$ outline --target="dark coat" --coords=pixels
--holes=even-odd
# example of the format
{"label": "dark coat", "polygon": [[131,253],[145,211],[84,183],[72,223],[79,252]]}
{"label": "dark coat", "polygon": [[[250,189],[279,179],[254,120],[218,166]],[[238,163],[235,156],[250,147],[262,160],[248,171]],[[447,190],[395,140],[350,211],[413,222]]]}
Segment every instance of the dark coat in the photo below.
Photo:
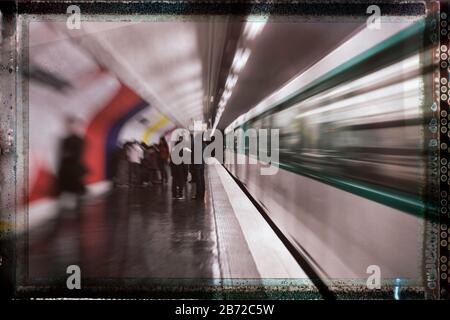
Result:
{"label": "dark coat", "polygon": [[[179,183],[183,183],[187,181],[188,173],[188,167],[187,165],[183,163],[179,164],[175,164],[170,158],[170,163],[171,173],[172,177]],[[183,155],[183,151],[181,151],[181,156]]]}
{"label": "dark coat", "polygon": [[83,194],[85,191],[85,186],[83,182],[84,175],[86,174],[87,170],[82,160],[83,156],[84,142],[82,138],[76,135],[71,135],[62,140],[60,148],[60,159],[58,173],[58,189],[59,193],[64,192],[70,192],[79,194]]}

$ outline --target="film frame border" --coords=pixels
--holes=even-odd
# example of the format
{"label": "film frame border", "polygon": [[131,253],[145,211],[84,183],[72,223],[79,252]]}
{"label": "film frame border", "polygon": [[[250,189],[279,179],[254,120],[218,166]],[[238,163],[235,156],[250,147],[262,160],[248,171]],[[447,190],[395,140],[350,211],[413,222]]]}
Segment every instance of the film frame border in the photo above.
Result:
{"label": "film frame border", "polygon": [[[245,15],[252,14],[271,13],[291,15],[297,11],[305,12],[303,3],[291,3],[281,2],[276,4],[272,3],[268,4],[263,2],[253,3],[252,2],[239,5],[230,9],[225,9],[220,5],[236,4],[232,2],[210,1],[204,1],[197,5],[184,1],[181,6],[178,2],[171,3],[159,1],[140,4],[143,6],[133,6],[130,12],[128,6],[119,1],[111,2],[107,5],[103,3],[94,3],[91,1],[74,1],[73,4],[79,4],[84,12],[87,7],[87,13],[92,14],[96,14],[105,13],[105,9],[116,15],[117,5],[121,14],[134,14],[138,13],[142,14],[142,10],[152,12],[147,14],[161,13],[182,15],[195,13],[200,14],[210,13],[217,14],[240,14]],[[55,14],[65,14],[65,10],[70,3],[57,1],[43,3],[34,1],[27,3],[20,2],[16,12],[18,15],[31,13],[36,14],[50,13]],[[388,4],[382,1],[356,1],[357,7],[361,6],[366,10],[368,2],[385,6],[389,9],[388,5],[392,5],[391,10],[398,10],[398,3]],[[354,12],[355,7],[349,7],[344,5],[350,1],[344,1],[343,6],[345,13]],[[442,106],[442,100],[439,105],[443,110],[448,109],[448,103]],[[440,256],[441,262],[446,250],[440,250]],[[16,120],[16,128],[20,121],[19,116]],[[443,154],[440,159],[449,155],[447,150],[447,154]],[[443,215],[440,215],[441,221],[444,221]],[[446,270],[442,270],[442,265],[440,265],[441,272]],[[449,139],[441,136],[442,139]],[[448,43],[448,38],[444,38]],[[442,124],[440,118],[439,125]],[[445,222],[448,223],[447,217]],[[448,249],[446,252],[448,257]],[[448,190],[448,183],[446,187]]]}
{"label": "film frame border", "polygon": [[450,60],[449,56],[450,50],[449,46],[450,42],[450,15],[448,2],[443,2],[440,4],[439,19],[439,66],[440,70],[438,88],[440,85],[439,118],[439,142],[440,150],[439,154],[440,164],[440,187],[439,234],[439,251],[438,272],[439,294],[441,299],[450,299],[450,265],[448,260],[450,249],[450,237],[448,234],[449,213],[450,206],[449,202],[450,198],[450,184],[448,168],[450,166],[449,162],[450,150],[450,125],[447,119],[450,111],[449,105],[450,101],[448,94],[450,66],[449,65]]}

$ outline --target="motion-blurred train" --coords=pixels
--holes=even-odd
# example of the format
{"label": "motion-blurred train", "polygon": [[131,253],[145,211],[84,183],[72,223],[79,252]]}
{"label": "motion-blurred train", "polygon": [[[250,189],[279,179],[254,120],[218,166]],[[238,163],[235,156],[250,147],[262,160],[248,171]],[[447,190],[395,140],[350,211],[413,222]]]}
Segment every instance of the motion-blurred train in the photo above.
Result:
{"label": "motion-blurred train", "polygon": [[260,175],[260,167],[265,164],[237,164],[237,157],[257,157],[245,142],[241,147],[236,143],[227,146],[225,152],[225,166],[245,187],[291,244],[309,263],[323,280],[365,279],[369,278],[368,267],[374,265],[380,267],[382,281],[389,283],[395,278],[417,286],[423,285],[424,216],[426,208],[424,193],[426,186],[426,136],[425,129],[430,117],[429,101],[433,76],[433,54],[425,38],[426,20],[383,23],[380,30],[363,28],[326,56],[230,124],[225,131],[227,138],[237,140],[236,129],[279,129],[279,163],[271,163],[280,167],[276,175]]}

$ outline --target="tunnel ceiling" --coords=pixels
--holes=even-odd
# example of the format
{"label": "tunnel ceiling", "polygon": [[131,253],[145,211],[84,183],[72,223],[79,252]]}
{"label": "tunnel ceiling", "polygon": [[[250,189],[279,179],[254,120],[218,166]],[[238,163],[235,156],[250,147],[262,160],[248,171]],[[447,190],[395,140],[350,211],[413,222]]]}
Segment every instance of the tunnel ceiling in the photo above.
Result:
{"label": "tunnel ceiling", "polygon": [[214,22],[214,17],[196,21],[146,21],[137,23],[121,22],[87,22],[83,24],[80,37],[80,30],[69,31],[74,40],[94,57],[101,64],[117,75],[119,79],[134,90],[153,106],[157,108],[175,124],[179,126],[188,127],[195,120],[203,120],[205,114],[212,103],[210,96],[214,94],[228,32],[228,25],[227,21]]}
{"label": "tunnel ceiling", "polygon": [[[243,23],[236,19],[226,21],[222,18],[209,17],[198,21],[187,19],[183,21],[148,21],[136,23],[124,22],[84,22],[81,30],[68,31],[62,23],[61,28],[70,33],[74,40],[94,57],[103,66],[116,74],[122,82],[129,86],[171,120],[175,125],[188,127],[194,119],[202,119],[206,121],[214,115],[223,90],[230,66],[236,51],[237,39],[241,36]],[[239,115],[246,112],[289,80],[319,60],[359,29],[361,22],[346,21],[329,23],[324,22],[320,23],[300,21],[269,21],[260,34],[251,44],[251,53],[247,63],[241,72],[219,123],[219,128],[224,128]]]}

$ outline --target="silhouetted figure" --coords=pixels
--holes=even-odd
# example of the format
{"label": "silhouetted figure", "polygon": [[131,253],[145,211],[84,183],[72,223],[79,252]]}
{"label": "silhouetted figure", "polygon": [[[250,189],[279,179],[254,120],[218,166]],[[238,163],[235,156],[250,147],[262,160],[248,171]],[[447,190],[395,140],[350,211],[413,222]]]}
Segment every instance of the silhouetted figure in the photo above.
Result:
{"label": "silhouetted figure", "polygon": [[[171,166],[172,182],[172,194],[173,198],[182,199],[183,197],[183,190],[186,183],[188,174],[187,165],[183,163],[177,164],[174,163],[172,158],[171,156],[171,160],[170,164]],[[180,150],[180,157],[183,157],[184,150]],[[177,144],[182,142],[182,138],[181,136],[177,142]]]}
{"label": "silhouetted figure", "polygon": [[114,177],[114,182],[115,186],[122,187],[127,187],[129,184],[129,166],[127,156],[127,150],[131,142],[127,142],[122,145],[123,146],[119,149],[116,161],[117,161],[115,170],[116,169]]}
{"label": "silhouetted figure", "polygon": [[80,124],[78,120],[74,118],[68,118],[67,123],[69,134],[62,141],[60,147],[60,156],[58,172],[58,190],[60,194],[65,192],[80,195],[84,194],[86,190],[83,180],[87,170],[83,162],[84,141],[81,136],[80,129]]}
{"label": "silhouetted figure", "polygon": [[140,144],[136,141],[128,145],[127,152],[127,156],[129,164],[129,183],[131,187],[137,187],[141,185],[141,163],[144,156],[144,152]]}
{"label": "silhouetted figure", "polygon": [[157,145],[150,145],[152,146],[147,146],[144,153],[144,157],[143,166],[145,169],[145,174],[147,183],[151,183],[156,184],[161,182],[159,175],[159,151],[156,146]]}
{"label": "silhouetted figure", "polygon": [[[205,148],[205,144],[203,140],[203,133],[197,133],[192,139],[192,144],[191,148],[192,152],[191,165],[192,168],[191,173],[193,181],[195,184],[195,195],[192,196],[192,199],[204,200],[205,188],[204,165],[203,152]],[[195,146],[196,144],[201,146],[201,154],[199,155],[199,159],[197,159],[197,163],[195,163]]]}
{"label": "silhouetted figure", "polygon": [[169,148],[168,144],[164,136],[160,137],[158,148],[159,150],[159,157],[161,174],[162,182],[165,183],[168,181],[167,169],[170,155]]}
{"label": "silhouetted figure", "polygon": [[109,153],[108,162],[108,178],[111,178],[115,185],[117,184],[117,179],[119,167],[120,159],[122,155],[122,149],[120,146],[116,146],[114,150],[113,151]]}
{"label": "silhouetted figure", "polygon": [[143,158],[141,164],[141,181],[143,186],[147,186],[150,185],[151,181],[150,173],[149,154],[149,149],[150,147],[144,142],[141,143],[141,147],[143,150]]}

